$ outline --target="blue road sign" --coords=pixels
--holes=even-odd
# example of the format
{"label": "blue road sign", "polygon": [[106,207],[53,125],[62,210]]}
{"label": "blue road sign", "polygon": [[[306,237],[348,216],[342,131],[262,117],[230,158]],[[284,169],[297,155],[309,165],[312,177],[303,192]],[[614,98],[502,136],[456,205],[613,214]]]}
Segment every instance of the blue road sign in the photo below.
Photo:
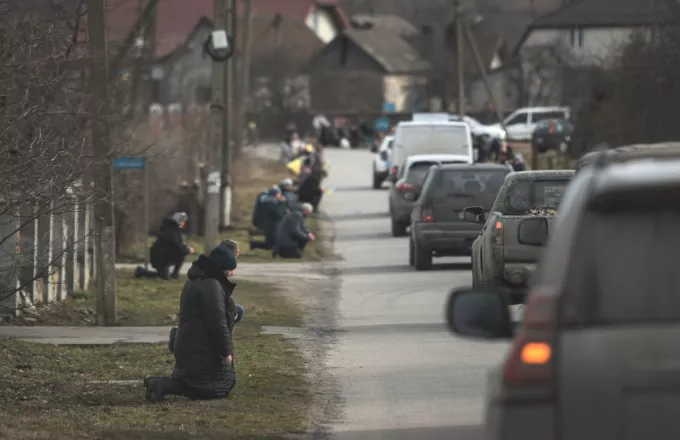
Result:
{"label": "blue road sign", "polygon": [[389,132],[389,131],[391,127],[390,119],[387,117],[383,116],[376,120],[375,126],[377,131],[380,132]]}
{"label": "blue road sign", "polygon": [[144,169],[146,164],[145,163],[145,158],[137,157],[120,157],[112,159],[112,165],[113,169]]}

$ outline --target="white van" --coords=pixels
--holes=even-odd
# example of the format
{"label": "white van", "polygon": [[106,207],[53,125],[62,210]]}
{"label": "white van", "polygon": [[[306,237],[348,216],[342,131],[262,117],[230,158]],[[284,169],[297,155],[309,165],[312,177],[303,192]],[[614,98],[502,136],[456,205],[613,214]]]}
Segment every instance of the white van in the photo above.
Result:
{"label": "white van", "polygon": [[468,125],[462,121],[430,120],[400,122],[395,129],[393,149],[391,159],[390,176],[392,180],[398,175],[400,167],[405,163],[407,158],[414,155],[433,154],[450,154],[460,156],[461,161],[465,161],[469,163],[474,163],[475,157],[470,129]]}
{"label": "white van", "polygon": [[[524,107],[516,110],[505,119],[504,123],[507,133],[507,138],[511,140],[524,141],[530,140],[538,122],[549,119],[570,119],[570,112],[569,108],[563,107]],[[495,127],[500,129],[501,125],[496,123]]]}

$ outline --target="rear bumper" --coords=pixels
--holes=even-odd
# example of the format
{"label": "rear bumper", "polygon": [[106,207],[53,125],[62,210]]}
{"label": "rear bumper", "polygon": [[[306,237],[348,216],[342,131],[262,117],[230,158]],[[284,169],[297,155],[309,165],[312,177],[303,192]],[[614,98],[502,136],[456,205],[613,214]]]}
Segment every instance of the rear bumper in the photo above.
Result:
{"label": "rear bumper", "polygon": [[420,246],[435,253],[438,256],[448,256],[471,255],[471,248],[472,244],[479,234],[479,230],[456,230],[454,226],[448,225],[444,226],[433,223],[424,223],[420,222],[413,225],[414,235]]}
{"label": "rear bumper", "polygon": [[505,262],[503,269],[503,280],[509,288],[525,289],[529,287],[537,267],[537,263],[509,263]]}

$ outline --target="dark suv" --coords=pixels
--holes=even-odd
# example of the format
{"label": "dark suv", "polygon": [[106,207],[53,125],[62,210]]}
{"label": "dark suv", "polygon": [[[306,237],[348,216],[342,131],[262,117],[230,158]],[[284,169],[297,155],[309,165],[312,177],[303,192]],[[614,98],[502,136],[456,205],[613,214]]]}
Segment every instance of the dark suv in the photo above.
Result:
{"label": "dark suv", "polygon": [[453,331],[462,335],[490,339],[513,339],[503,362],[489,376],[486,399],[485,440],[581,440],[678,439],[680,392],[680,273],[678,267],[680,208],[680,162],[679,158],[662,158],[611,164],[602,156],[591,165],[582,168],[565,191],[555,227],[550,229],[545,218],[526,218],[519,224],[519,241],[528,246],[541,246],[547,240],[519,327],[513,325],[506,291],[497,286],[456,289],[449,300],[446,316]]}
{"label": "dark suv", "polygon": [[431,167],[425,178],[422,189],[412,211],[409,251],[409,264],[417,270],[425,270],[431,267],[433,257],[470,255],[470,246],[481,230],[481,224],[467,221],[464,216],[464,209],[471,206],[480,207],[488,212],[491,208],[498,192],[507,174],[513,172],[508,166],[496,164],[450,164]]}

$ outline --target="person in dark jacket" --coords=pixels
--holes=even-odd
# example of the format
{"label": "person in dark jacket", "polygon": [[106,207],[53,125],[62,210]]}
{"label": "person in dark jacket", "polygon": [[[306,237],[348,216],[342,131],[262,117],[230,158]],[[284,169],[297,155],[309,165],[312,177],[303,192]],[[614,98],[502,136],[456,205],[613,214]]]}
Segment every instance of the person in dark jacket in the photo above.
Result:
{"label": "person in dark jacket", "polygon": [[180,395],[195,399],[215,399],[227,397],[237,382],[233,365],[234,351],[232,341],[232,332],[234,324],[234,311],[229,310],[230,304],[234,304],[231,296],[235,286],[228,278],[237,267],[236,258],[229,248],[220,243],[208,256],[202,255],[193,264],[188,273],[188,280],[184,285],[180,300],[179,323],[173,347],[175,363],[171,377],[145,377],[146,399],[159,404],[167,395]]}
{"label": "person in dark jacket", "polygon": [[[186,256],[195,252],[193,248],[184,244],[182,236],[182,230],[188,218],[187,214],[183,212],[177,212],[170,217],[163,220],[161,226],[159,234],[150,249],[150,262],[155,271],[151,271],[141,267],[137,268],[135,274],[138,277],[145,277],[154,278],[159,277],[166,280],[171,277],[176,279],[179,278],[179,272],[185,260]],[[170,266],[174,266],[173,270],[170,275]]]}
{"label": "person in dark jacket", "polygon": [[283,258],[302,258],[304,249],[308,242],[315,240],[315,236],[308,230],[305,224],[305,218],[311,214],[313,207],[308,203],[303,203],[301,207],[302,211],[289,211],[279,223],[277,231],[275,245],[273,251],[273,256],[279,256]]}
{"label": "person in dark jacket", "polygon": [[299,203],[297,195],[294,187],[295,183],[292,178],[283,178],[280,183],[279,186],[287,204],[288,209],[295,210],[301,210],[301,204]]}
{"label": "person in dark jacket", "polygon": [[324,177],[323,162],[318,154],[312,154],[306,159],[304,166],[305,171],[300,175],[300,184],[298,190],[298,200],[303,203],[307,203],[311,204],[315,213],[317,210],[324,192],[321,188],[321,182]]}
{"label": "person in dark jacket", "polygon": [[288,204],[286,200],[278,186],[274,186],[270,190],[268,198],[263,201],[260,208],[261,222],[261,227],[265,236],[265,241],[250,240],[250,249],[264,249],[271,250],[275,243],[277,227],[280,222],[288,210]]}

